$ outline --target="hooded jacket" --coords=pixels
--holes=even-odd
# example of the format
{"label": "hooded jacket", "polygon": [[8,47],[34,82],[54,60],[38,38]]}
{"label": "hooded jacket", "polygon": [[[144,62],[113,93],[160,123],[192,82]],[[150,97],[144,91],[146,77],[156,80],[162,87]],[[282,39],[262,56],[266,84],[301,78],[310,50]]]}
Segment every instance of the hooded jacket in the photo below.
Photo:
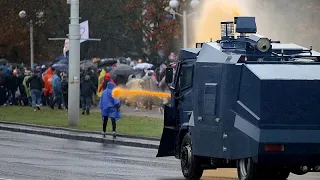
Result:
{"label": "hooded jacket", "polygon": [[45,73],[45,76],[43,78],[45,91],[44,89],[44,94],[46,97],[48,93],[53,94],[52,82],[54,74],[53,76],[53,73],[51,66],[50,69],[49,67]]}
{"label": "hooded jacket", "polygon": [[151,91],[158,91],[158,87],[157,82],[153,75],[149,76],[151,75],[149,75],[142,78],[143,81],[143,85],[142,86],[144,90]]}
{"label": "hooded jacket", "polygon": [[118,120],[121,118],[121,114],[119,109],[120,107],[120,100],[116,98],[112,97],[112,92],[115,87],[116,87],[114,83],[110,82],[107,83],[107,88],[103,91],[102,96],[101,95],[99,106],[103,117],[106,116],[112,118],[116,118],[114,119]]}
{"label": "hooded jacket", "polygon": [[137,90],[142,90],[142,86],[144,82],[142,79],[134,78],[129,78],[129,80],[126,85],[126,86],[128,89]]}
{"label": "hooded jacket", "polygon": [[98,89],[97,95],[98,93],[98,97],[101,97],[102,93],[102,91],[99,91],[99,89],[101,85],[102,84],[106,74],[106,72],[103,68],[102,71],[100,73],[98,80],[98,87],[97,91]]}
{"label": "hooded jacket", "polygon": [[26,92],[27,97],[30,97],[31,95],[30,89],[28,88],[27,83],[28,80],[31,76],[29,74],[25,76],[22,84],[23,84],[24,87]]}
{"label": "hooded jacket", "polygon": [[61,80],[60,76],[56,74],[53,76],[52,84],[53,90],[55,95],[58,95],[62,93]]}
{"label": "hooded jacket", "polygon": [[85,79],[85,80],[81,82],[80,86],[81,96],[86,97],[90,97],[94,94],[96,93],[96,88],[92,82],[90,78],[89,79]]}
{"label": "hooded jacket", "polygon": [[26,84],[30,89],[31,90],[37,90],[42,91],[42,90],[44,86],[43,87],[43,82],[42,78],[38,75],[37,74],[33,74],[27,81]]}
{"label": "hooded jacket", "polygon": [[115,82],[111,79],[111,75],[108,73],[106,73],[104,78],[102,82],[99,87],[98,92],[100,92],[106,89],[108,81],[109,82],[111,82],[115,84]]}

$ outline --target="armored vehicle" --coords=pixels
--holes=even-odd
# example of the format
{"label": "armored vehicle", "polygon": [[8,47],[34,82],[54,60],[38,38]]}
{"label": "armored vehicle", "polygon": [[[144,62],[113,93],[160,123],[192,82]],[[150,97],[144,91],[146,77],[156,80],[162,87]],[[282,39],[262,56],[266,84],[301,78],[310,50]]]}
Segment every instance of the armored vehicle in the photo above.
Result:
{"label": "armored vehicle", "polygon": [[233,22],[221,22],[221,39],[214,42],[198,43],[196,48],[181,49],[178,66],[174,75],[172,67],[166,69],[166,81],[169,85],[172,93],[170,105],[164,106],[164,127],[157,157],[174,156],[181,161],[182,172],[186,179],[198,179],[202,176],[203,170],[222,168],[237,168],[239,180],[284,180],[289,176],[290,172],[299,175],[320,171],[320,54],[312,49],[293,44],[283,44],[257,34],[257,29],[254,17],[235,17]]}

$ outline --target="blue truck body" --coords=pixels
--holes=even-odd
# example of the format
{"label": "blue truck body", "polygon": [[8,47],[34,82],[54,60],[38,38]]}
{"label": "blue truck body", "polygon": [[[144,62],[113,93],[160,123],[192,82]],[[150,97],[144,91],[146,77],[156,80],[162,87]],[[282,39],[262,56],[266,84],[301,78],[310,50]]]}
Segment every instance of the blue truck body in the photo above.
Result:
{"label": "blue truck body", "polygon": [[[234,22],[222,22],[222,37],[219,41],[196,44],[198,48],[181,49],[175,76],[171,86],[172,97],[170,105],[165,106],[164,129],[157,157],[172,156],[181,159],[183,174],[188,179],[195,179],[200,178],[204,169],[212,169],[230,167],[238,167],[239,179],[246,180],[263,179],[260,177],[266,177],[264,169],[268,169],[279,179],[285,179],[289,172],[301,175],[311,171],[320,171],[320,92],[320,65],[319,61],[320,54],[311,48],[307,48],[294,44],[283,44],[258,35],[254,17],[236,17]],[[253,170],[249,172],[241,172],[242,164],[247,164],[245,168]],[[234,24],[236,31],[240,36],[234,37]],[[189,160],[189,169],[184,170]],[[185,148],[183,147],[186,141],[189,146]],[[187,157],[182,156],[186,151]]]}

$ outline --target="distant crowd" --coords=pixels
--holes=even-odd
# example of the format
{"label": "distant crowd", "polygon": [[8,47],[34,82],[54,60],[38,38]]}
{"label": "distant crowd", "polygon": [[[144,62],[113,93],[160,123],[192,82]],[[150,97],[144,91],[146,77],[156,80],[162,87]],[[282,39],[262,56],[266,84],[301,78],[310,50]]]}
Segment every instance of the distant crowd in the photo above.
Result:
{"label": "distant crowd", "polygon": [[[41,106],[47,106],[53,108],[64,109],[68,110],[68,77],[67,72],[56,69],[52,67],[47,67],[43,65],[43,66],[36,68],[32,71],[27,68],[18,66],[4,66],[0,67],[0,106],[13,105],[28,106],[32,106],[33,110],[36,111],[41,110]],[[164,81],[164,71],[166,66],[159,68],[157,72],[151,69],[138,69],[127,78],[123,77],[113,79],[111,74],[109,73],[112,68],[94,69],[89,68],[85,70],[81,70],[80,85],[80,107],[83,109],[82,114],[90,114],[90,110],[92,106],[97,106],[102,93],[108,87],[108,82],[112,82],[116,86],[125,87],[130,89],[154,91],[169,91]],[[155,104],[159,103],[159,100],[151,97],[144,97],[146,98],[122,99],[127,105],[133,105],[137,110],[141,107],[151,110]],[[166,103],[167,99],[163,99],[161,103]]]}

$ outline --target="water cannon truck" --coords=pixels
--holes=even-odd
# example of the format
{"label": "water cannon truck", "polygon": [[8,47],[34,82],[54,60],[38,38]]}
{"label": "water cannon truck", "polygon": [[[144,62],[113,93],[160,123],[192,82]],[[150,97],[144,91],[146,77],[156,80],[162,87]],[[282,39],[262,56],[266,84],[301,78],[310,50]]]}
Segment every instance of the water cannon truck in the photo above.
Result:
{"label": "water cannon truck", "polygon": [[303,175],[309,172],[320,172],[320,53],[313,50],[311,46],[307,48],[294,44],[285,44],[257,34],[255,17],[236,17],[230,22],[221,22],[221,39],[213,42],[196,43],[196,48],[181,49],[179,56],[179,61],[175,71],[171,68],[166,69],[166,83],[170,84],[171,94],[171,103],[164,107],[164,127],[157,157],[173,156],[180,160],[182,172],[186,179],[200,179],[205,169],[231,168],[237,168],[239,180],[286,180],[290,174]]}

